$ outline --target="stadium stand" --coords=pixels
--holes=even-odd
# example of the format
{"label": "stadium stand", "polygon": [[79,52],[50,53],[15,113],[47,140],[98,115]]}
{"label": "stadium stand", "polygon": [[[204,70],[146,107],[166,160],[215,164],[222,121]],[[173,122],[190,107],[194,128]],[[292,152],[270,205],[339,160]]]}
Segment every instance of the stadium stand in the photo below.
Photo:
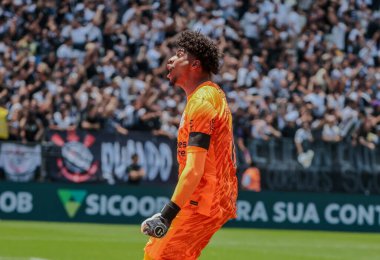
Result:
{"label": "stadium stand", "polygon": [[171,53],[173,35],[187,29],[198,30],[216,40],[223,51],[221,74],[214,79],[226,91],[234,117],[239,147],[248,165],[251,159],[246,147],[247,139],[265,140],[283,138],[305,138],[299,130],[305,124],[310,126],[314,139],[329,142],[348,142],[365,146],[373,150],[380,142],[380,1],[376,0],[299,0],[271,1],[267,0],[171,1],[86,0],[82,1],[68,0],[59,1],[3,0],[0,9],[0,99],[1,115],[6,115],[8,129],[2,128],[1,139],[28,142],[41,142],[47,129],[102,129],[127,135],[129,130],[147,131],[174,138],[185,103],[184,94],[178,89],[171,87],[166,79],[166,61]]}

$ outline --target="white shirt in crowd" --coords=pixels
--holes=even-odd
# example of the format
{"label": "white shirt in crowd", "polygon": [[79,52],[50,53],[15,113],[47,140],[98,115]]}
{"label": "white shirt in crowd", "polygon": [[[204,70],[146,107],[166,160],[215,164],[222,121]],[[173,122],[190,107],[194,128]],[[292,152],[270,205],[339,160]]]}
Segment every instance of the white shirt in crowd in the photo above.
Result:
{"label": "white shirt in crowd", "polygon": [[340,136],[340,130],[338,126],[336,125],[334,125],[324,124],[322,132],[322,136],[323,138],[334,139]]}
{"label": "white shirt in crowd", "polygon": [[346,30],[347,26],[344,23],[340,22],[332,28],[332,35],[331,39],[334,44],[341,50],[344,50],[345,46],[345,38]]}
{"label": "white shirt in crowd", "polygon": [[92,42],[95,41],[100,42],[100,44],[103,40],[103,38],[101,30],[91,22],[87,24],[85,28],[88,41]]}
{"label": "white shirt in crowd", "polygon": [[159,67],[160,65],[161,52],[155,48],[150,48],[152,49],[149,49],[146,56],[149,66],[149,68],[154,69]]}
{"label": "white shirt in crowd", "polygon": [[193,30],[198,31],[198,30],[203,34],[209,36],[210,36],[214,28],[213,27],[207,20],[201,20],[204,18],[200,18],[202,19],[200,20],[193,25]]}
{"label": "white shirt in crowd", "polygon": [[87,40],[87,28],[83,26],[81,26],[79,27],[71,30],[71,31],[70,35],[72,40],[74,44],[84,44]]}
{"label": "white shirt in crowd", "polygon": [[324,94],[322,95],[320,95],[316,93],[311,93],[307,95],[306,95],[304,99],[306,101],[308,101],[312,103],[314,107],[314,111],[318,116],[322,116],[324,113],[326,109],[325,104],[325,98]]}
{"label": "white shirt in crowd", "polygon": [[312,140],[312,134],[310,129],[300,128],[296,131],[295,136],[295,142],[300,143],[307,140]]}
{"label": "white shirt in crowd", "polygon": [[58,49],[57,48],[57,53],[56,53],[58,58],[66,59],[70,59],[75,57],[75,54],[73,49],[72,46],[70,46],[64,43],[65,44],[60,45]]}
{"label": "white shirt in crowd", "polygon": [[252,12],[247,11],[243,16],[240,22],[241,25],[244,31],[244,35],[249,38],[256,39],[260,38],[259,37],[259,32],[258,23],[260,16],[259,14]]}
{"label": "white shirt in crowd", "polygon": [[74,117],[70,116],[63,117],[62,113],[58,111],[54,113],[53,118],[55,125],[59,127],[60,128],[65,129],[72,125],[74,125],[75,121],[76,121]]}

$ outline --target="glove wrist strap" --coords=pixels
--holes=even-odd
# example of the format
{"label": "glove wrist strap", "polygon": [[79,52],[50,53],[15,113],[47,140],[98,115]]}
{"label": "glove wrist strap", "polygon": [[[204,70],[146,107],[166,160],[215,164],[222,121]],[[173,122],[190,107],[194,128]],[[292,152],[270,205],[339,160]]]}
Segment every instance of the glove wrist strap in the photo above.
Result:
{"label": "glove wrist strap", "polygon": [[167,203],[161,211],[161,216],[171,223],[172,221],[176,216],[179,212],[180,211],[180,207],[173,202],[171,201],[168,203]]}

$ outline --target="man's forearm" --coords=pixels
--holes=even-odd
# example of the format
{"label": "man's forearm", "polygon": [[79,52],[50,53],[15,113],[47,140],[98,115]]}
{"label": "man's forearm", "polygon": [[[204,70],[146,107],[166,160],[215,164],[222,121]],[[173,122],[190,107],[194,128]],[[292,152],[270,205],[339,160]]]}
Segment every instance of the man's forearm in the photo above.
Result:
{"label": "man's forearm", "polygon": [[198,185],[204,173],[205,164],[207,155],[207,150],[199,147],[192,147],[187,150],[187,156],[186,165],[180,176],[171,200],[163,208],[160,213],[158,213],[144,221],[141,226],[141,233],[158,238],[165,236],[169,229],[172,222],[194,192]]}
{"label": "man's forearm", "polygon": [[177,205],[182,208],[189,199],[194,192],[200,181],[204,173],[205,164],[207,155],[206,149],[201,151],[193,152],[188,152],[187,157],[186,165],[181,175],[177,184],[171,200]]}

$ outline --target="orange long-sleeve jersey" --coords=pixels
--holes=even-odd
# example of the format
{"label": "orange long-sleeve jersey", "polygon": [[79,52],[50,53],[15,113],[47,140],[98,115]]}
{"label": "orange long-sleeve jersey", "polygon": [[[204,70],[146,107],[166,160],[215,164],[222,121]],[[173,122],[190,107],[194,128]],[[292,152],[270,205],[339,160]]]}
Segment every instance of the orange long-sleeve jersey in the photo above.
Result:
{"label": "orange long-sleeve jersey", "polygon": [[191,207],[199,213],[203,215],[210,216],[211,211],[217,207],[221,208],[232,218],[236,217],[237,180],[236,175],[236,162],[233,138],[232,119],[231,113],[228,106],[225,95],[218,85],[210,81],[207,81],[196,88],[194,92],[187,97],[187,104],[182,116],[178,134],[177,151],[177,157],[179,165],[179,174],[180,176],[186,164],[187,153],[198,150],[202,148],[207,150],[207,156],[203,175],[199,184],[184,207]]}

